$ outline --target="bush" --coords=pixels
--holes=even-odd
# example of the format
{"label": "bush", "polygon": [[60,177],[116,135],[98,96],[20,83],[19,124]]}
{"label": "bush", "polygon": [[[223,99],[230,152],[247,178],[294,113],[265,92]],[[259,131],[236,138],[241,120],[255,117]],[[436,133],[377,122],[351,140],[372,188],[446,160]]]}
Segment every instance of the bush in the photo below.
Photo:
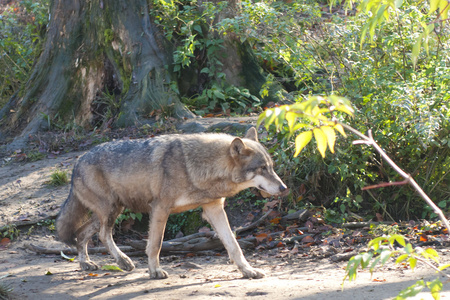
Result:
{"label": "bush", "polygon": [[35,59],[40,54],[41,48],[41,43],[46,30],[46,25],[48,21],[48,12],[49,0],[42,0],[36,1],[26,0],[24,1],[18,1],[9,6],[0,7],[0,12],[3,8],[4,10],[0,16],[0,68],[2,71],[0,75],[0,108],[4,105],[14,93],[18,91],[20,87],[28,78]]}

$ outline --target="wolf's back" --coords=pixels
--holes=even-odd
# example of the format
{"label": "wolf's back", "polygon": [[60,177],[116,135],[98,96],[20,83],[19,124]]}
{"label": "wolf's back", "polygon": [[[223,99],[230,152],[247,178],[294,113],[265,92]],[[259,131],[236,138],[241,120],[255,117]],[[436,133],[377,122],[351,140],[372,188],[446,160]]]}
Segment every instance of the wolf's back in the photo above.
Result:
{"label": "wolf's back", "polygon": [[62,206],[59,214],[56,221],[56,227],[59,239],[69,245],[76,245],[76,232],[83,224],[86,220],[88,216],[88,210],[76,197],[73,192],[73,187],[72,187],[68,197]]}

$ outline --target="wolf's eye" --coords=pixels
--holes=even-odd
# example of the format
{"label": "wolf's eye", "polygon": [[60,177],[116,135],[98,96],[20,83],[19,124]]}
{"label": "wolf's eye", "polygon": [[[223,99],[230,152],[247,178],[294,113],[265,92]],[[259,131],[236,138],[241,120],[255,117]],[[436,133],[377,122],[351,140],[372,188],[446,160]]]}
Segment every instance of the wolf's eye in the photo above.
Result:
{"label": "wolf's eye", "polygon": [[262,166],[261,169],[263,171],[267,171],[267,167],[266,166]]}

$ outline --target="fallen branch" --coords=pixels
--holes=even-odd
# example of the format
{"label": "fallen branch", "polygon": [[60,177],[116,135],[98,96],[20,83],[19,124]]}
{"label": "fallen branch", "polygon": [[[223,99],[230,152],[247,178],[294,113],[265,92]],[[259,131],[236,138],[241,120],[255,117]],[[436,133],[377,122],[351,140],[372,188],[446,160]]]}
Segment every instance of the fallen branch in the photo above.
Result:
{"label": "fallen branch", "polygon": [[[198,233],[172,240],[162,242],[161,254],[197,252],[212,250],[220,250],[224,248],[223,244],[213,231]],[[30,243],[25,245],[26,248],[40,254],[59,254],[63,252],[67,255],[77,255],[78,253],[75,248],[68,248],[64,246],[55,248],[49,248],[35,245]],[[127,253],[127,254],[132,253],[135,255],[144,255],[147,244],[147,240],[134,240],[129,242],[129,246],[118,246],[121,251]],[[257,244],[257,237],[250,237],[242,239],[236,239],[242,249],[254,248]],[[287,244],[291,244],[301,240],[308,236],[314,236],[314,234],[304,234],[283,239],[281,240]],[[87,249],[90,254],[98,253],[106,253],[109,251],[104,247],[95,247]],[[281,231],[268,234],[267,237],[274,238],[280,236],[283,232]]]}
{"label": "fallen branch", "polygon": [[376,222],[372,222],[368,221],[370,222],[350,222],[342,224],[342,228],[354,229],[357,228],[369,227],[371,225],[383,225],[381,224],[388,225],[392,225],[396,223],[397,222],[388,221]]}
{"label": "fallen branch", "polygon": [[354,256],[358,254],[358,251],[350,251],[352,252],[340,253],[336,254],[330,257],[330,259],[332,262],[347,261]]}
{"label": "fallen branch", "polygon": [[53,215],[49,215],[44,218],[32,221],[19,221],[5,225],[4,225],[0,227],[0,232],[2,232],[9,229],[11,227],[21,227],[35,225],[41,222],[45,222],[44,221],[56,219],[57,215],[57,214]]}
{"label": "fallen branch", "polygon": [[[73,248],[62,247],[58,248],[48,248],[40,246],[35,245],[30,243],[28,245],[28,243],[23,246],[28,249],[37,253],[42,254],[58,254],[58,255],[62,252],[67,255],[77,255],[78,253],[77,249]],[[91,248],[88,248],[88,253],[92,254],[97,253],[106,253],[109,251],[104,247],[95,247]],[[132,252],[136,251],[136,249],[130,246],[119,246],[119,249],[124,252]]]}
{"label": "fallen branch", "polygon": [[261,218],[251,224],[247,226],[237,228],[234,232],[235,232],[235,235],[238,235],[239,233],[247,231],[253,229],[257,227],[262,223],[263,223],[265,219],[269,216],[269,214],[273,212],[273,209],[271,209],[265,213]]}

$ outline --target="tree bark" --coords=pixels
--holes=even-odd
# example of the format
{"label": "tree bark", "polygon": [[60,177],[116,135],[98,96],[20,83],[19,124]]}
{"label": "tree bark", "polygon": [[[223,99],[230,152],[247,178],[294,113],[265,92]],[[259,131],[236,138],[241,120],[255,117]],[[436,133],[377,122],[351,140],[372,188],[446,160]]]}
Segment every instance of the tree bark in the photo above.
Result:
{"label": "tree bark", "polygon": [[18,135],[10,145],[10,149],[20,148],[24,146],[29,135],[47,128],[50,122],[73,122],[80,126],[86,127],[99,125],[107,115],[108,110],[114,109],[118,116],[117,121],[120,125],[129,125],[140,121],[142,117],[154,110],[164,107],[169,108],[179,117],[188,117],[193,116],[169,90],[166,85],[170,80],[170,75],[164,67],[170,63],[171,52],[168,45],[151,21],[147,1],[143,0],[92,0],[54,0],[50,9],[50,20],[47,34],[42,53],[34,68],[30,79],[17,96],[13,97],[0,114],[3,119],[2,131]]}

